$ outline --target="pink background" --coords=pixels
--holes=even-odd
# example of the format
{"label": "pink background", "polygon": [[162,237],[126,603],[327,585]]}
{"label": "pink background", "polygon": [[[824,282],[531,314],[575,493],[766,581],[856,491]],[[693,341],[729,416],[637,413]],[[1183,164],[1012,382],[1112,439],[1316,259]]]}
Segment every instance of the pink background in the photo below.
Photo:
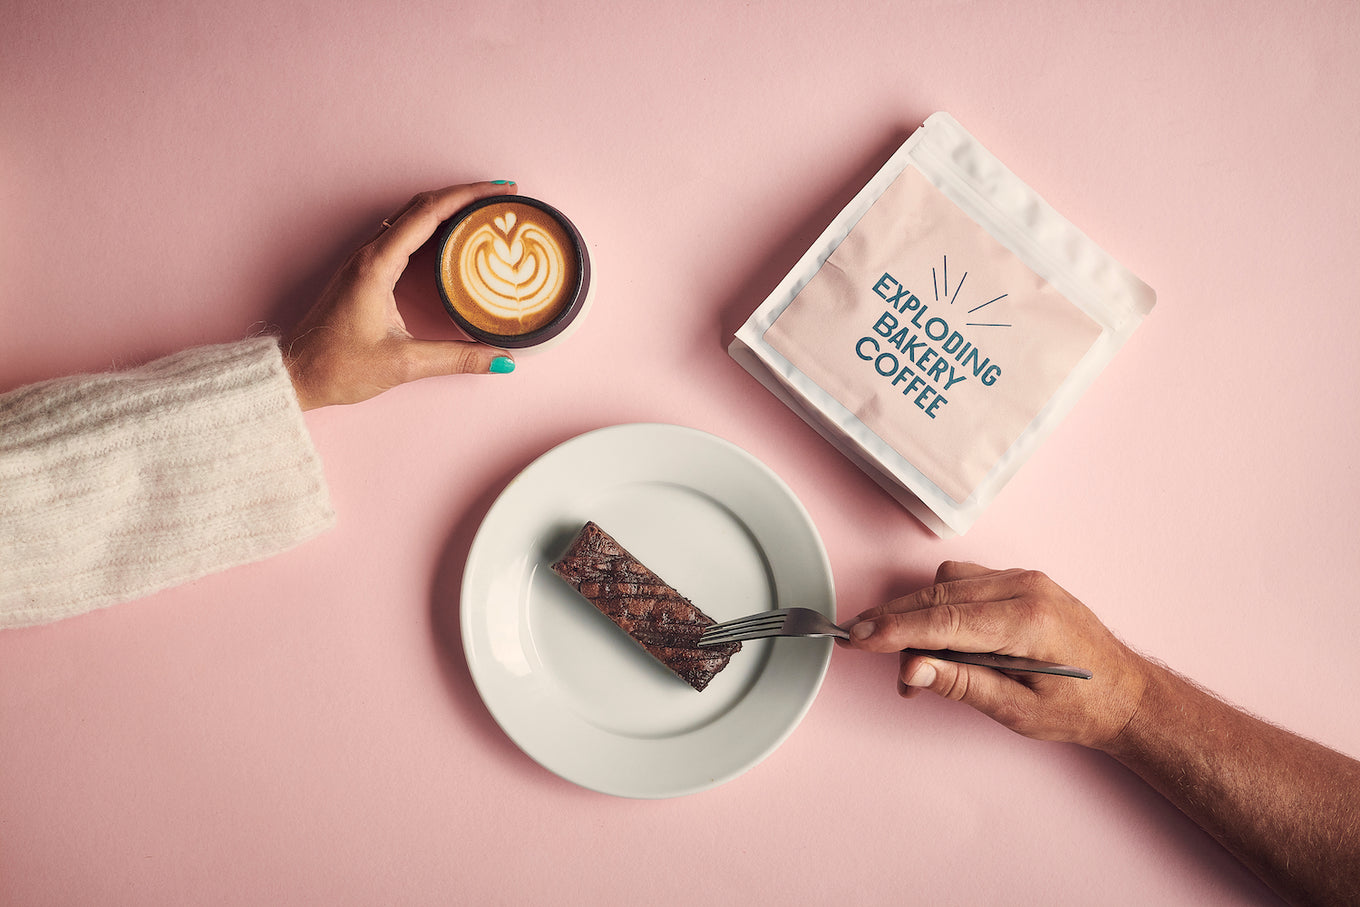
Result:
{"label": "pink background", "polygon": [[[455,599],[472,533],[503,484],[544,450],[587,429],[627,421],[675,421],[727,437],[771,465],[806,503],[830,550],[842,617],[925,582],[943,557],[1046,569],[1123,635],[1241,705],[1352,754],[1360,753],[1357,407],[1360,13],[1354,3],[1144,3],[1125,13],[1087,3],[700,3],[205,3],[6,0],[0,21],[0,387],[147,358],[296,319],[346,252],[416,190],[476,178],[509,178],[568,212],[591,242],[601,289],[589,321],[568,344],[504,377],[423,382],[359,407],[309,415],[341,519],[338,529],[284,556],[60,625],[0,634],[0,902],[21,904],[762,902],[1270,903],[1271,896],[1215,844],[1123,769],[1097,753],[1021,739],[953,702],[897,699],[894,661],[836,651],[823,691],[799,729],[769,760],[730,784],[689,798],[643,803],[588,793],[539,768],[499,731],[473,689],[458,637]],[[1066,422],[964,539],[938,542],[727,358],[725,340],[912,127],[945,108],[1039,193],[1159,291],[1159,306]],[[445,332],[423,254],[400,290],[414,330]]]}

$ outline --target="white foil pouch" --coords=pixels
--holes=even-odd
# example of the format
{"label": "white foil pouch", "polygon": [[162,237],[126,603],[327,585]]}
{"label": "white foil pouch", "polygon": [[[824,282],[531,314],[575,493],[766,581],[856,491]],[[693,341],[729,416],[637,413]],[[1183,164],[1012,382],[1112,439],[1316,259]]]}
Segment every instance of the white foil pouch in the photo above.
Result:
{"label": "white foil pouch", "polygon": [[947,114],[938,112],[927,119],[839,215],[737,333],[729,349],[731,356],[942,538],[966,531],[1060,421],[1154,306],[1155,292],[1051,208]]}

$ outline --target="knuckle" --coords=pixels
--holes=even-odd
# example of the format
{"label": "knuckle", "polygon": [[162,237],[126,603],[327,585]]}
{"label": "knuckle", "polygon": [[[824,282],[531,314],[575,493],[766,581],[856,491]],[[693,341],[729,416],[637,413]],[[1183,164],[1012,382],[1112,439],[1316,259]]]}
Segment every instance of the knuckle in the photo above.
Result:
{"label": "knuckle", "polygon": [[954,636],[963,628],[963,609],[951,602],[946,602],[936,609],[936,620],[940,621],[942,627],[949,635]]}
{"label": "knuckle", "polygon": [[423,213],[433,209],[436,204],[436,193],[432,191],[422,191],[413,196],[409,206],[411,210]]}
{"label": "knuckle", "polygon": [[420,377],[420,362],[414,350],[405,344],[394,343],[389,345],[389,351],[387,359],[389,374],[389,383],[393,386],[407,383]]}
{"label": "knuckle", "polygon": [[959,577],[962,565],[961,561],[951,560],[945,560],[938,565],[936,576],[936,583],[943,583]]}
{"label": "knuckle", "polygon": [[371,244],[366,244],[353,252],[348,258],[342,268],[342,274],[350,282],[364,277],[374,271],[378,260],[378,254]]}
{"label": "knuckle", "polygon": [[964,701],[967,697],[970,685],[968,672],[957,665],[952,665],[937,668],[937,678],[934,686],[937,693],[944,698],[954,701]]}
{"label": "knuckle", "polygon": [[452,355],[449,364],[450,374],[465,374],[480,371],[481,358],[477,350],[472,346],[459,347]]}
{"label": "knuckle", "polygon": [[946,602],[932,609],[932,617],[935,623],[937,631],[951,638],[957,635],[962,627],[964,619],[962,609],[953,603]]}
{"label": "knuckle", "polygon": [[1058,598],[1051,594],[1054,584],[1045,574],[1037,571],[1026,571],[1020,577],[1025,593],[1014,602],[1019,615],[1024,622],[1041,633],[1048,627],[1060,619]]}
{"label": "knuckle", "polygon": [[919,591],[918,596],[921,603],[924,607],[934,609],[940,608],[949,604],[949,598],[947,586],[943,583],[938,582]]}
{"label": "knuckle", "polygon": [[1017,577],[1017,581],[1026,591],[1033,592],[1045,591],[1051,584],[1049,577],[1041,571],[1028,569],[1020,571]]}

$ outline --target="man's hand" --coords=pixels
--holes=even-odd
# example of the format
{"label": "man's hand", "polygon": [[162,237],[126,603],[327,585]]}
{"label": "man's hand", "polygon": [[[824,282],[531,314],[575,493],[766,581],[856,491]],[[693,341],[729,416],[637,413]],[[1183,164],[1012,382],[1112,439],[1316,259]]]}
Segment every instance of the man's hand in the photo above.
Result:
{"label": "man's hand", "polygon": [[888,654],[908,647],[1002,653],[1076,665],[1093,671],[1092,680],[1004,672],[919,656],[901,655],[898,691],[909,698],[923,688],[968,704],[1015,731],[1039,739],[1069,741],[1103,749],[1116,739],[1136,712],[1147,682],[1149,664],[1117,639],[1089,609],[1042,573],[1018,570],[996,571],[968,563],[944,562],[938,569],[935,585],[861,613],[850,628],[852,648]]}
{"label": "man's hand", "polygon": [[962,701],[1026,736],[1074,742],[1104,750],[1147,781],[1283,896],[1299,904],[1360,904],[1360,827],[1355,806],[1360,790],[1360,762],[1238,710],[1168,669],[1139,656],[1114,637],[1085,606],[1043,574],[1030,571],[995,571],[969,564],[942,563],[933,586],[862,613],[850,627],[851,647],[874,652],[894,652],[906,647],[995,652],[1079,665],[1094,672],[1091,680],[998,672],[919,656],[903,657],[898,688],[907,696],[923,688]]}

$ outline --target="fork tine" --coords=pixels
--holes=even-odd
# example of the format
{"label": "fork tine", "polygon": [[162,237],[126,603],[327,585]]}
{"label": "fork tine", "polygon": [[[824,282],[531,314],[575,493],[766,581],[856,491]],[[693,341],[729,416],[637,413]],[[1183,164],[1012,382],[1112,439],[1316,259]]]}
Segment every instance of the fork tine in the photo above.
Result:
{"label": "fork tine", "polygon": [[752,641],[757,639],[777,637],[780,635],[778,628],[770,628],[761,630],[735,633],[720,636],[706,637],[701,637],[698,646],[706,648],[712,646],[719,646],[728,644]]}
{"label": "fork tine", "polygon": [[707,644],[735,642],[775,635],[781,630],[787,618],[787,608],[746,616],[708,627],[701,636],[701,644]]}
{"label": "fork tine", "polygon": [[788,615],[788,609],[775,610],[757,613],[715,624],[707,628],[707,632],[722,631],[732,629],[739,629],[752,625],[772,622],[781,623]]}
{"label": "fork tine", "polygon": [[748,622],[741,625],[732,627],[712,628],[705,630],[703,634],[704,638],[711,638],[723,636],[739,636],[746,633],[759,632],[769,629],[781,629],[786,619],[780,618],[774,620],[755,622]]}
{"label": "fork tine", "polygon": [[777,625],[766,625],[740,630],[723,632],[715,634],[704,634],[699,641],[699,645],[703,646],[727,644],[780,635],[781,627]]}

